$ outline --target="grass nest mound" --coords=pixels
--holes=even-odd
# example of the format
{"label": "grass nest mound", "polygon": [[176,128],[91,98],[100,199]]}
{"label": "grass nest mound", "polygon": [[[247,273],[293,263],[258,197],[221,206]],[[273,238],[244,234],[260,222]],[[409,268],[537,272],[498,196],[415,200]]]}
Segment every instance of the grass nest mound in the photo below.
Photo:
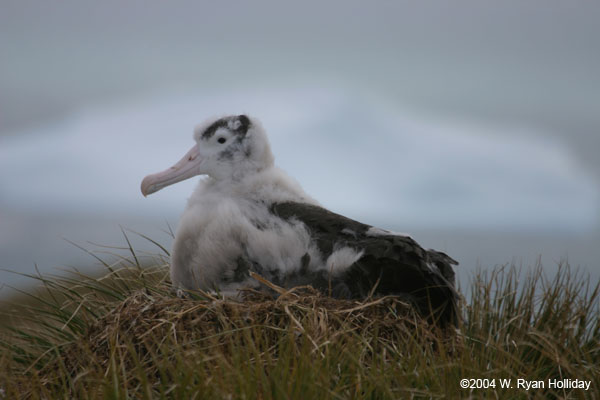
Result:
{"label": "grass nest mound", "polygon": [[[469,287],[471,293],[461,310],[459,329],[442,329],[422,318],[403,298],[390,296],[359,301],[332,299],[307,286],[284,290],[264,281],[269,291],[244,291],[239,299],[222,298],[208,293],[186,293],[184,298],[174,295],[166,266],[112,270],[107,276],[96,278],[77,275],[72,278],[48,279],[42,276],[43,289],[27,298],[14,298],[4,313],[5,330],[0,332],[0,398],[145,398],[329,398],[600,398],[600,283],[591,283],[589,278],[570,271],[568,264],[549,281],[539,267],[523,278],[515,268],[502,268],[475,275]],[[518,386],[517,381],[524,378],[547,385],[533,392]],[[589,383],[588,389],[549,386],[551,381],[575,382]],[[458,384],[468,377],[468,389]],[[500,386],[501,381],[510,382],[508,388]]]}
{"label": "grass nest mound", "polygon": [[81,369],[90,360],[98,360],[103,369],[107,368],[115,351],[120,351],[127,360],[128,367],[133,367],[137,362],[130,356],[141,357],[151,356],[166,349],[163,345],[170,344],[172,351],[161,356],[176,357],[182,348],[189,358],[212,353],[222,355],[230,354],[241,346],[255,346],[262,353],[269,350],[272,358],[278,356],[278,348],[283,337],[292,337],[298,346],[306,345],[312,348],[311,353],[323,357],[327,348],[345,342],[350,338],[360,339],[371,351],[381,351],[383,344],[397,346],[399,336],[433,345],[443,336],[447,342],[451,336],[430,325],[419,316],[411,305],[394,296],[367,299],[363,301],[340,300],[325,296],[310,287],[298,287],[272,296],[264,292],[249,290],[244,291],[241,300],[214,297],[204,293],[183,298],[155,293],[142,289],[133,293],[90,327],[87,341],[75,343],[72,349],[66,352],[64,362],[74,372]]}

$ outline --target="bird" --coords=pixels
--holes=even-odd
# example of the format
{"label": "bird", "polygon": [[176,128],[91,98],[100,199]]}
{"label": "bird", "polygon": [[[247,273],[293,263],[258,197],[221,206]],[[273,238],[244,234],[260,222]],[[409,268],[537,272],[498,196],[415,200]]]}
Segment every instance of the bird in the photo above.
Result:
{"label": "bird", "polygon": [[193,137],[195,144],[178,162],[164,171],[146,176],[141,182],[141,192],[145,197],[175,183],[198,175],[203,176],[188,201],[177,227],[171,254],[170,277],[175,288],[184,291],[195,290],[216,291],[226,296],[236,297],[243,288],[259,288],[262,282],[252,277],[256,274],[276,285],[285,288],[307,285],[331,297],[345,299],[364,299],[374,296],[394,295],[406,300],[423,316],[443,326],[457,325],[459,295],[455,286],[455,260],[443,252],[425,249],[409,236],[359,222],[328,210],[304,191],[299,183],[276,166],[265,129],[257,118],[242,114],[211,118],[195,127]]}

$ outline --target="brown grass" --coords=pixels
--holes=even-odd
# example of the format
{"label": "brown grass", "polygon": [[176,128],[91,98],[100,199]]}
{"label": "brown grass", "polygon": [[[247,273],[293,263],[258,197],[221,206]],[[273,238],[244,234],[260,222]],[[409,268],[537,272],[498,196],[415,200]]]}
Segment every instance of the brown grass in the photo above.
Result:
{"label": "brown grass", "polygon": [[[273,295],[247,290],[242,301],[223,299],[208,293],[188,293],[184,299],[173,295],[166,267],[113,269],[105,278],[40,278],[44,291],[34,295],[38,305],[12,305],[6,332],[0,336],[0,398],[66,399],[75,398],[168,398],[329,399],[352,398],[487,398],[502,399],[525,398],[600,398],[600,360],[599,287],[565,265],[553,279],[546,279],[540,266],[523,277],[515,268],[501,268],[475,275],[469,288],[471,295],[462,308],[463,319],[458,330],[443,331],[420,318],[408,304],[395,297],[371,298],[364,301],[335,300],[304,286],[287,291],[271,286]],[[577,379],[591,382],[590,390],[557,388],[525,389],[517,387],[518,378],[530,380]],[[495,383],[495,387],[463,389],[458,383],[464,378]],[[500,388],[500,379],[510,379],[512,388]]]}

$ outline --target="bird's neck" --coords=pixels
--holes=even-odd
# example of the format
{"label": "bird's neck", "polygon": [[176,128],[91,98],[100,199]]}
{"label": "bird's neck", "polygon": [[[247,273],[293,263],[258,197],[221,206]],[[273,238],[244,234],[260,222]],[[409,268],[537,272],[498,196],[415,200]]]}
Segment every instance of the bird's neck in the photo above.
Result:
{"label": "bird's neck", "polygon": [[317,204],[317,202],[307,195],[296,181],[288,176],[284,171],[274,166],[257,170],[252,173],[248,172],[236,177],[233,176],[219,179],[211,178],[203,182],[198,193],[200,196],[219,197],[224,197],[254,201],[258,201],[268,204],[284,201],[288,201],[305,202]]}

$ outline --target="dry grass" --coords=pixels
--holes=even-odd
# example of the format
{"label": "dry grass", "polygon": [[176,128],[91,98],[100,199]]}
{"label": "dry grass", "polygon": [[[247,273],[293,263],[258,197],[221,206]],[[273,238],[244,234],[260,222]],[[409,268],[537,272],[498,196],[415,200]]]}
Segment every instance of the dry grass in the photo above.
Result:
{"label": "dry grass", "polygon": [[[501,268],[474,276],[460,329],[442,331],[419,318],[408,305],[393,297],[368,299],[362,302],[330,299],[309,288],[298,288],[272,296],[252,291],[245,292],[245,301],[223,300],[206,293],[193,293],[182,299],[172,295],[166,265],[141,269],[137,261],[114,269],[105,277],[36,278],[43,283],[43,291],[33,295],[35,300],[27,305],[13,303],[5,307],[6,327],[1,337],[0,398],[177,398],[454,398],[600,398],[600,361],[599,288],[565,265],[551,281],[544,277],[540,266],[525,277],[513,268]],[[575,379],[591,381],[591,390],[548,388],[548,379]],[[496,388],[461,389],[460,378],[488,379]],[[546,388],[526,390],[517,387],[517,378],[545,381]],[[500,388],[500,379],[511,379],[513,388]]]}

